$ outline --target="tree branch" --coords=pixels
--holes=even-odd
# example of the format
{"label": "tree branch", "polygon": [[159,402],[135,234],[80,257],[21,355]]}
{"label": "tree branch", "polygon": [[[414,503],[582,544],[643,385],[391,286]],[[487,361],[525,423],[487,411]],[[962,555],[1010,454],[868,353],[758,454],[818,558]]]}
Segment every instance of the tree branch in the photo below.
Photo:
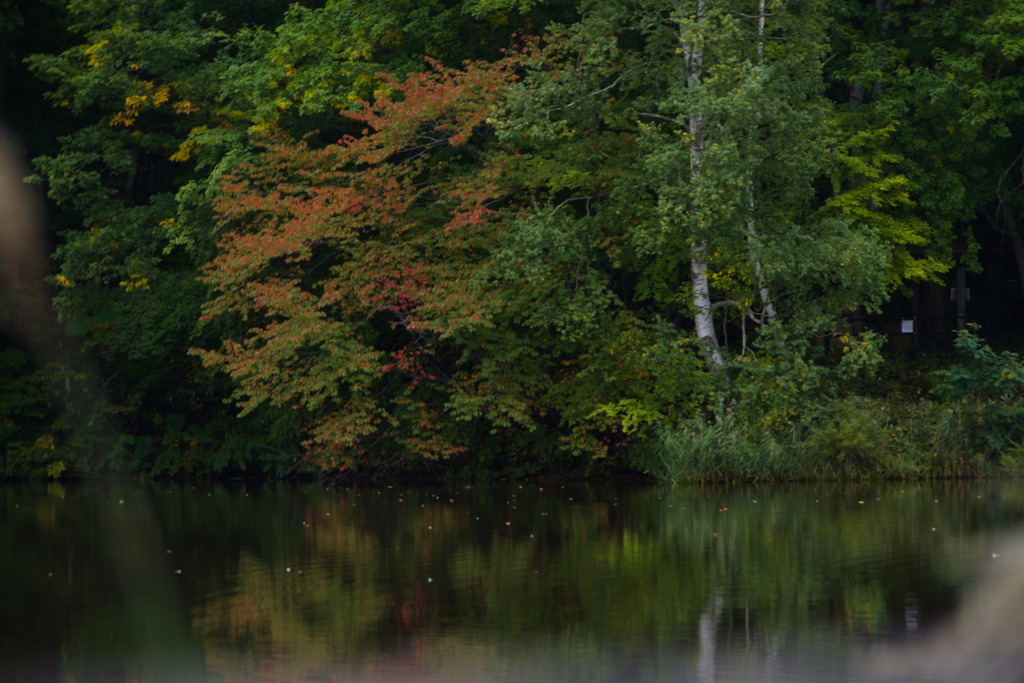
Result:
{"label": "tree branch", "polygon": [[647,112],[637,112],[637,116],[642,116],[662,120],[679,125],[683,125],[675,119],[661,115]]}

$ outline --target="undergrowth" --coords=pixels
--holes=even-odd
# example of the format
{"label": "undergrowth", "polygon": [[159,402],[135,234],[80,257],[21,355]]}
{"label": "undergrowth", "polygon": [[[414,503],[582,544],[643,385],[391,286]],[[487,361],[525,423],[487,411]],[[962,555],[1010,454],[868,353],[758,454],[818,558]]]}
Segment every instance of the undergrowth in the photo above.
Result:
{"label": "undergrowth", "polygon": [[[807,409],[775,429],[765,429],[764,423],[732,411],[709,420],[691,419],[663,429],[638,454],[636,465],[657,478],[673,481],[777,481],[819,479],[902,479],[984,477],[1024,473],[1024,361],[1017,353],[993,351],[973,330],[961,331],[955,344],[961,361],[914,379],[915,390],[907,391],[898,374],[879,380],[869,394],[834,393],[809,400]],[[892,391],[878,391],[888,383]]]}

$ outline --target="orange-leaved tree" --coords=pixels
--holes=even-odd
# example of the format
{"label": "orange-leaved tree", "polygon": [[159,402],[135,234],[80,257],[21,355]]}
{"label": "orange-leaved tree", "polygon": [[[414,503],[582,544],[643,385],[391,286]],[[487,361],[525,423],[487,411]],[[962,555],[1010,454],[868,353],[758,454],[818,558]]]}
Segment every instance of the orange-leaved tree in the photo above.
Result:
{"label": "orange-leaved tree", "polygon": [[220,319],[228,330],[222,348],[193,350],[208,365],[222,368],[237,381],[236,397],[244,413],[263,403],[291,407],[307,416],[309,450],[321,467],[344,467],[387,452],[439,458],[464,450],[464,441],[446,431],[446,389],[462,353],[452,341],[462,331],[488,324],[486,305],[474,283],[473,271],[489,253],[510,191],[499,182],[505,152],[491,142],[487,119],[504,89],[515,80],[516,58],[491,63],[470,63],[460,70],[436,65],[403,81],[389,77],[376,102],[346,115],[361,125],[361,132],[320,148],[277,132],[265,136],[261,161],[224,180],[215,209],[225,228],[218,255],[204,270],[215,296],[205,307],[205,320]]}

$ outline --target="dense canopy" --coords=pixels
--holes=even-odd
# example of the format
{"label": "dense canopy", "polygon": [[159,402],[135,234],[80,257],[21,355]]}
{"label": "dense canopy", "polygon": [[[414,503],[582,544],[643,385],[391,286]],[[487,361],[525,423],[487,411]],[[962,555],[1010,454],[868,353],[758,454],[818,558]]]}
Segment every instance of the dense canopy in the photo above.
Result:
{"label": "dense canopy", "polygon": [[[148,475],[444,473],[465,476],[644,471],[670,477],[720,478],[849,474],[872,468],[901,476],[981,472],[987,463],[1014,468],[1024,429],[1024,366],[1013,351],[994,352],[965,322],[1005,347],[1015,344],[1024,297],[1024,243],[1018,218],[1024,211],[1024,6],[1012,0],[377,0],[275,1],[10,0],[0,3],[2,115],[34,161],[28,182],[45,192],[52,274],[46,279],[62,329],[41,346],[12,267],[5,266],[0,347],[0,474],[129,472]],[[932,336],[912,330],[928,309]]]}

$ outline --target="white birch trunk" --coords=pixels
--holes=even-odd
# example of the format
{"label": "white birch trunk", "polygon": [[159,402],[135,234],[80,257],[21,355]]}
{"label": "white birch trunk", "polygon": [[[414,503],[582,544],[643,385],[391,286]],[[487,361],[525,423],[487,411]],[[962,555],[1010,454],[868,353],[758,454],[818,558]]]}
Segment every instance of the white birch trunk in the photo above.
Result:
{"label": "white birch trunk", "polygon": [[[748,206],[749,216],[746,222],[746,228],[749,256],[762,306],[762,321],[770,319],[776,315],[769,289],[765,283],[762,266],[757,251],[757,240],[756,225],[754,217],[755,201],[752,178],[748,187]],[[763,65],[765,21],[765,0],[760,0],[758,10],[757,37],[757,55],[759,65]],[[756,117],[760,118],[759,111]]]}
{"label": "white birch trunk", "polygon": [[[691,280],[695,319],[696,334],[706,361],[713,370],[721,366],[723,361],[715,329],[707,272],[707,240],[693,235],[691,239]],[[690,180],[692,185],[699,189],[701,182],[702,157],[704,149],[703,131],[704,127],[703,114],[696,110],[689,116],[688,129],[690,145]],[[687,88],[694,88],[699,85],[703,74],[703,52],[698,46],[686,43],[684,38],[682,47],[686,60]],[[704,0],[698,0],[696,21],[700,22],[705,14]]]}
{"label": "white birch trunk", "polygon": [[[755,281],[762,306],[762,321],[772,319],[776,314],[769,289],[764,278],[762,266],[757,253],[757,238],[755,222],[752,216],[746,220],[746,228],[750,261],[752,265]],[[752,214],[754,208],[754,197],[752,187],[749,192],[749,208]]]}

